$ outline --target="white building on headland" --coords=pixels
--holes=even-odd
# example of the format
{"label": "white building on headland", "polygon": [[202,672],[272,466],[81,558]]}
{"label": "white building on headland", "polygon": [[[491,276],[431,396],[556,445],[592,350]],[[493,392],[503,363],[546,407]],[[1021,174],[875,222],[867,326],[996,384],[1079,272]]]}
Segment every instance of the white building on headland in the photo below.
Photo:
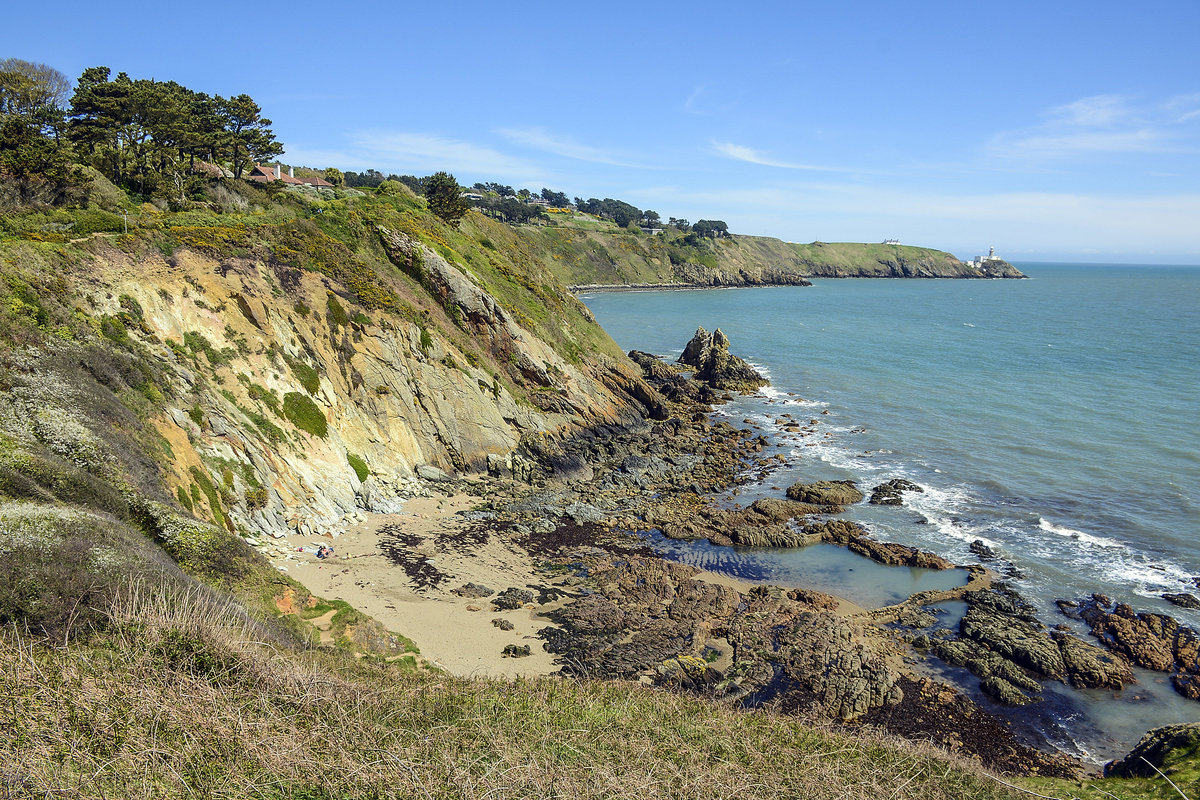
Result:
{"label": "white building on headland", "polygon": [[990,247],[988,256],[977,256],[974,260],[966,262],[967,267],[981,268],[990,262],[1003,261],[1003,259],[996,256],[995,253],[994,247]]}

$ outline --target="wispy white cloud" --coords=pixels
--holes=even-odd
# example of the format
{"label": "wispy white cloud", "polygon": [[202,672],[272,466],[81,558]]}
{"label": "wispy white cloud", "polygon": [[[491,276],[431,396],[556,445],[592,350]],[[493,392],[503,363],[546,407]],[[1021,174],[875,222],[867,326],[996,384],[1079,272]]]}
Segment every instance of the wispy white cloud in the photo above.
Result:
{"label": "wispy white cloud", "polygon": [[1041,163],[1100,153],[1119,154],[1182,152],[1194,146],[1194,132],[1182,124],[1200,116],[1200,95],[1184,95],[1157,102],[1138,102],[1124,95],[1105,94],[1086,97],[1070,103],[1050,108],[1045,113],[1043,122],[1024,129],[1000,133],[990,141],[987,150],[994,157]]}
{"label": "wispy white cloud", "polygon": [[505,177],[521,175],[539,176],[544,170],[532,163],[483,145],[433,134],[398,132],[365,132],[356,135],[353,140],[356,149],[373,157],[380,163],[403,165],[410,169],[425,172],[444,170],[493,175]]}
{"label": "wispy white cloud", "polygon": [[385,172],[392,171],[428,174],[439,170],[521,182],[537,182],[547,179],[546,170],[532,161],[517,157],[486,145],[431,133],[387,131],[362,131],[351,135],[345,147],[339,149],[307,148],[302,145],[288,147],[286,155],[295,162],[320,166],[333,165],[348,169],[374,168]]}
{"label": "wispy white cloud", "polygon": [[772,167],[797,170],[824,171],[848,171],[841,168],[794,163],[775,159],[752,148],[728,142],[712,142],[713,151],[728,158],[753,164]]}
{"label": "wispy white cloud", "polygon": [[544,152],[572,159],[608,165],[644,169],[650,166],[636,163],[636,159],[631,158],[624,154],[582,143],[568,137],[558,135],[539,127],[528,128],[500,128],[496,132],[514,143]]}

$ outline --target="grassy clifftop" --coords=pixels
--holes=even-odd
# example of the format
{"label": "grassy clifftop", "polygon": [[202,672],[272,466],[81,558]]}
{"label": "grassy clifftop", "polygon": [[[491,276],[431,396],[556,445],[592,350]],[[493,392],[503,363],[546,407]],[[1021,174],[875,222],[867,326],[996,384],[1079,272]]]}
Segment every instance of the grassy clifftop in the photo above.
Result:
{"label": "grassy clifftop", "polygon": [[564,283],[572,286],[637,284],[724,285],[798,284],[815,277],[924,277],[961,278],[1022,277],[1021,273],[1004,261],[991,262],[985,269],[968,265],[948,253],[934,249],[902,245],[815,242],[810,244],[791,243],[768,237],[738,235],[713,239],[692,238],[668,227],[656,236],[626,229],[585,214],[555,214],[550,226],[520,228],[538,259]]}

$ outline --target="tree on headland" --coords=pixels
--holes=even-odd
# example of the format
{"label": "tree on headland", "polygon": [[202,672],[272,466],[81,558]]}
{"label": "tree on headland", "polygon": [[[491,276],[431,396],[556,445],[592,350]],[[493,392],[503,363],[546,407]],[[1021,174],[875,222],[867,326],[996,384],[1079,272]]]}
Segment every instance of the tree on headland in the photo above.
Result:
{"label": "tree on headland", "polygon": [[568,197],[565,193],[551,190],[544,187],[541,191],[541,196],[550,206],[560,208],[568,206],[570,203]]}
{"label": "tree on headland", "polygon": [[445,172],[439,172],[430,176],[423,181],[426,199],[430,209],[433,213],[448,223],[455,224],[468,212],[469,206],[462,196],[463,189],[457,182],[453,175]]}
{"label": "tree on headland", "polygon": [[226,164],[239,179],[252,163],[266,160],[284,152],[271,129],[271,120],[262,116],[261,109],[246,93],[228,98],[196,92],[173,81],[135,80],[122,72],[112,79],[108,67],[92,67],[82,72],[70,101],[68,135],[79,157],[118,183],[135,188],[144,195],[169,193],[182,198],[195,178],[196,158]]}
{"label": "tree on headland", "polygon": [[345,181],[345,177],[341,170],[334,167],[328,167],[323,174],[324,179],[335,186],[341,186]]}
{"label": "tree on headland", "polygon": [[270,128],[272,121],[261,116],[261,109],[247,94],[241,94],[223,102],[219,107],[219,112],[224,122],[230,145],[230,158],[235,179],[240,178],[244,170],[254,162],[265,160],[283,152],[283,147],[276,140]]}
{"label": "tree on headland", "polygon": [[39,188],[59,185],[67,178],[71,170],[69,153],[62,145],[61,136],[65,123],[63,106],[69,91],[70,81],[61,73],[46,65],[9,58],[0,60],[0,173],[21,184],[17,189],[24,190],[32,187],[31,181],[42,184]]}

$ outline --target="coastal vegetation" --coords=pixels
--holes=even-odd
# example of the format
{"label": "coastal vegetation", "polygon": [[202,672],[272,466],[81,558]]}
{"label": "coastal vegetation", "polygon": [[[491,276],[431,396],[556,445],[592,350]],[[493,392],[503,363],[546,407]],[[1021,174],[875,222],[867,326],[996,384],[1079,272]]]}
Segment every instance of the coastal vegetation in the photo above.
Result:
{"label": "coastal vegetation", "polygon": [[[275,534],[330,535],[360,508],[395,510],[415,471],[506,474],[528,483],[591,469],[564,442],[604,451],[622,430],[684,432],[642,374],[563,283],[722,282],[768,253],[801,266],[826,255],[837,269],[851,270],[857,259],[928,262],[945,256],[884,246],[793,245],[730,235],[722,222],[672,220],[657,234],[640,230],[658,216],[608,199],[540,226],[511,225],[464,207],[453,175],[407,180],[344,173],[334,187],[254,186],[239,178],[253,160],[279,152],[269,122],[249,97],[207,97],[180,86],[87,70],[66,108],[68,82],[48,67],[7,60],[3,69],[0,216],[0,627],[0,794],[15,797],[380,797],[402,792],[423,796],[994,798],[1015,796],[973,760],[854,724],[840,727],[778,708],[736,709],[733,703],[588,675],[503,682],[452,677],[421,661],[412,642],[343,602],[314,596],[280,566]],[[725,444],[696,411],[692,461]],[[1146,777],[1119,784],[1121,797],[1156,796],[1160,782]],[[1030,783],[1046,794],[1085,794],[1071,782]],[[764,283],[804,274],[781,269],[748,273]],[[661,627],[659,609],[646,609],[646,628]],[[667,372],[680,393],[702,391]],[[786,603],[765,591],[754,602]],[[675,666],[708,667],[685,656]],[[553,569],[579,570],[578,557]],[[142,117],[160,106],[175,115]]]}

